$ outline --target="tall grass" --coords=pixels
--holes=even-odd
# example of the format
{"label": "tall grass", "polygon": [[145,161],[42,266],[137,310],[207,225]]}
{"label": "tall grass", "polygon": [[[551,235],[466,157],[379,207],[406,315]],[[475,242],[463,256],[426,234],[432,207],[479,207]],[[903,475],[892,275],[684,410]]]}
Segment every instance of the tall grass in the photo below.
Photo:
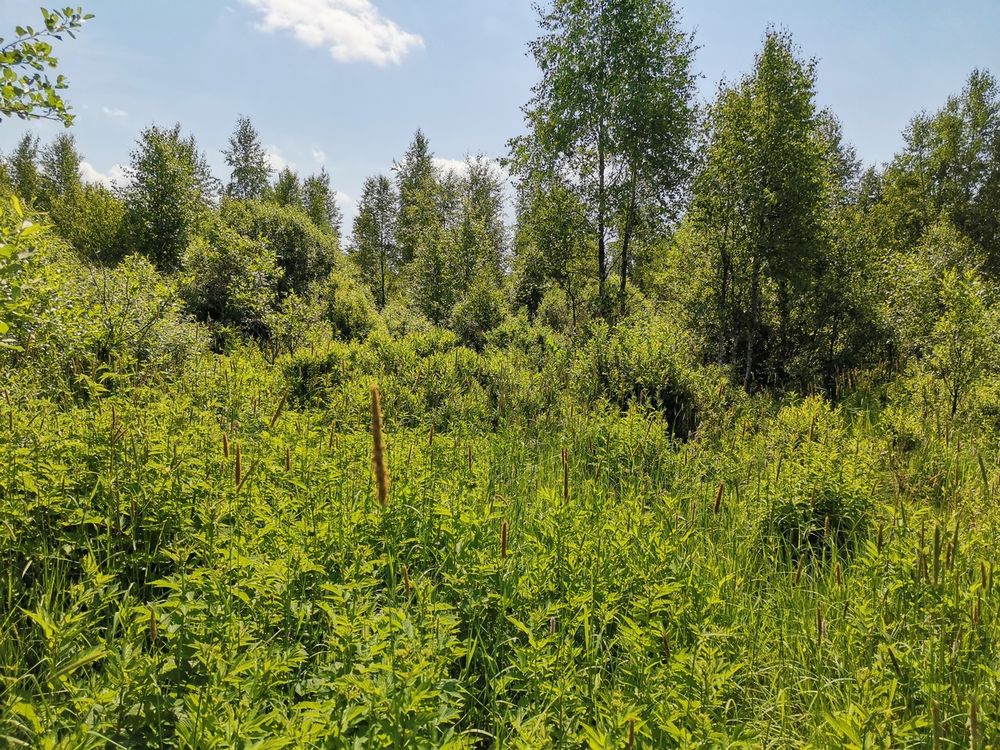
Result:
{"label": "tall grass", "polygon": [[1000,680],[995,552],[998,542],[996,434],[922,434],[899,440],[900,413],[832,406],[816,398],[777,404],[759,400],[733,404],[683,442],[659,412],[551,397],[546,408],[499,419],[479,402],[440,401],[422,422],[396,413],[413,395],[370,386],[373,368],[353,364],[325,405],[310,407],[291,398],[283,370],[238,357],[201,359],[173,383],[119,389],[96,403],[60,405],[13,388],[4,402],[0,491],[0,744],[15,747],[957,747],[984,748],[1000,744]]}

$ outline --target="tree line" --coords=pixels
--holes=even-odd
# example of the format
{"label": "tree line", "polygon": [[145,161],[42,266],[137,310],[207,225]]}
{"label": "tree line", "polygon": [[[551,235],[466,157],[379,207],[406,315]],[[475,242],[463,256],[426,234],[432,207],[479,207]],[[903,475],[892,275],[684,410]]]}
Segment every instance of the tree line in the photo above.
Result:
{"label": "tree line", "polygon": [[[888,164],[864,167],[847,141],[835,113],[817,106],[817,62],[805,56],[785,30],[768,28],[748,74],[720,85],[711,103],[696,100],[695,42],[670,0],[554,0],[539,10],[540,36],[528,45],[541,73],[524,110],[525,128],[502,158],[469,157],[461,171],[439,168],[426,135],[420,130],[390,172],[365,179],[352,227],[345,228],[328,172],[305,176],[271,169],[260,135],[249,119],[241,116],[223,155],[230,174],[225,183],[213,176],[194,138],[175,127],[149,127],[139,136],[122,184],[114,189],[82,182],[74,137],[65,133],[44,147],[29,133],[4,160],[0,182],[47,215],[72,247],[98,264],[114,264],[133,252],[148,258],[162,273],[179,274],[194,315],[267,341],[272,311],[314,299],[343,335],[360,335],[370,328],[363,321],[393,309],[460,332],[468,344],[482,348],[488,333],[518,315],[580,338],[596,323],[617,325],[652,309],[683,323],[702,362],[723,366],[745,388],[835,389],[851,373],[879,368],[895,372],[918,359],[951,372],[988,366],[981,332],[990,328],[1000,264],[1000,99],[994,76],[978,69],[938,110],[918,114],[904,133],[902,148]],[[514,226],[505,225],[504,187],[509,176],[515,189]],[[952,376],[956,404],[961,397],[962,377]]]}

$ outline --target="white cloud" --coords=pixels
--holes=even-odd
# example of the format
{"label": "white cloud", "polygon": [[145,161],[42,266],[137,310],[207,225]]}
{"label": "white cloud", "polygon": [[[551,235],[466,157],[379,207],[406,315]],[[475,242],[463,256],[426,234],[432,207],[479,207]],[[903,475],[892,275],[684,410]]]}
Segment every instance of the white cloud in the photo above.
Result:
{"label": "white cloud", "polygon": [[343,215],[344,221],[344,232],[349,233],[354,219],[358,213],[357,202],[353,197],[348,194],[341,191],[336,191],[336,201]]}
{"label": "white cloud", "polygon": [[[464,159],[455,159],[440,157],[433,157],[432,161],[437,168],[445,173],[452,172],[462,178],[468,174],[468,162]],[[495,160],[490,159],[488,162],[489,169],[494,175],[502,180],[506,180],[508,176],[507,171]]]}
{"label": "white cloud", "polygon": [[321,166],[325,164],[327,160],[327,156],[325,152],[320,149],[312,149],[312,157],[316,164]]}
{"label": "white cloud", "polygon": [[279,172],[287,167],[294,171],[296,167],[295,163],[285,158],[277,146],[272,145],[265,148],[265,157],[272,170]]}
{"label": "white cloud", "polygon": [[467,172],[468,166],[465,160],[453,159],[438,157],[434,157],[432,160],[435,166],[443,172],[453,172],[459,176],[464,176]]}
{"label": "white cloud", "polygon": [[103,106],[101,111],[106,115],[113,118],[124,118],[128,116],[128,112],[122,109]]}
{"label": "white cloud", "polygon": [[127,175],[123,166],[119,164],[113,165],[107,173],[103,173],[98,170],[88,162],[84,161],[80,164],[79,173],[81,178],[84,183],[93,184],[100,184],[109,189],[119,186],[125,185],[128,181]]}
{"label": "white cloud", "polygon": [[383,17],[371,0],[242,0],[264,16],[256,27],[265,32],[285,31],[292,33],[296,39],[310,47],[327,47],[334,59],[340,62],[364,61],[378,65],[399,64],[409,51],[424,44],[422,37],[402,29],[393,21]]}

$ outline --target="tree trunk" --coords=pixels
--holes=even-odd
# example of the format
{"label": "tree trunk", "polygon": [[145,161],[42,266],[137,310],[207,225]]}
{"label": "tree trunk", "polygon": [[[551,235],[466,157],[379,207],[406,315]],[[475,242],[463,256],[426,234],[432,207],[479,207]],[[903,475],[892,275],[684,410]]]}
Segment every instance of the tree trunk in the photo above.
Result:
{"label": "tree trunk", "polygon": [[634,173],[630,185],[630,197],[622,240],[620,264],[620,312],[623,318],[626,312],[626,294],[629,252],[629,247],[635,224],[635,215],[637,207],[636,191],[637,187],[637,181]]}
{"label": "tree trunk", "polygon": [[606,230],[605,221],[606,199],[605,195],[606,187],[606,168],[603,141],[603,136],[598,137],[598,168],[599,172],[598,213],[598,270],[599,298],[603,301],[605,289],[606,273]]}

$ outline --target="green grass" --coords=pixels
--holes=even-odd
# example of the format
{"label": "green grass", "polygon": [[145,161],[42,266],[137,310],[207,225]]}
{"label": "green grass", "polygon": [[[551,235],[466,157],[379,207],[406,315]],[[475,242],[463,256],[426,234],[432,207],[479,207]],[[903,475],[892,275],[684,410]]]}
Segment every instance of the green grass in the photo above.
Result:
{"label": "green grass", "polygon": [[[198,359],[175,383],[125,386],[88,403],[47,400],[12,380],[0,415],[0,744],[16,747],[628,747],[673,747],[985,748],[1000,742],[1000,654],[996,645],[1000,586],[992,581],[998,536],[996,438],[988,432],[964,440],[929,427],[901,440],[899,412],[855,400],[835,409],[816,398],[777,404],[743,400],[712,416],[692,440],[680,442],[656,413],[577,402],[561,390],[535,418],[464,417],[457,388],[421,421],[392,412],[414,398],[399,382],[383,383],[391,492],[386,509],[378,505],[371,464],[366,372],[357,369],[323,406],[279,405],[288,387],[281,367],[236,357]],[[508,555],[500,554],[503,522],[509,527]]]}

